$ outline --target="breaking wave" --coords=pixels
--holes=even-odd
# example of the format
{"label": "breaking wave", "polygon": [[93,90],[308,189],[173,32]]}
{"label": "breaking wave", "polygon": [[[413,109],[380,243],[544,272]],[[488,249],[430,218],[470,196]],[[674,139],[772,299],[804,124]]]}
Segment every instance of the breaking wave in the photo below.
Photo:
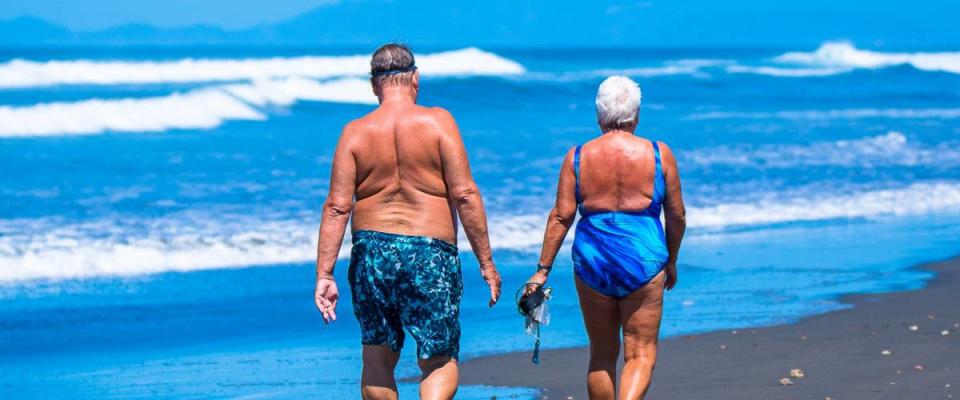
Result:
{"label": "breaking wave", "polygon": [[[231,215],[227,218],[188,214],[135,222],[121,219],[68,223],[54,219],[0,220],[0,283],[42,279],[67,279],[100,276],[124,276],[166,272],[310,262],[315,258],[316,226],[308,217],[270,221],[242,215]],[[838,194],[820,194],[765,197],[757,201],[688,208],[688,227],[713,231],[730,227],[757,226],[796,222],[912,215],[960,210],[960,182],[922,182],[903,187]],[[523,215],[493,215],[490,220],[491,243],[495,249],[505,250],[535,251],[541,242],[546,216],[545,212]],[[459,244],[464,251],[470,247],[462,236]],[[350,249],[345,245],[339,256],[347,257]]]}
{"label": "breaking wave", "polygon": [[883,118],[900,119],[953,119],[960,118],[960,108],[903,109],[881,109],[865,108],[860,109],[810,110],[792,110],[772,112],[727,112],[721,111],[693,114],[688,117],[693,120],[738,119],[775,119],[798,120],[822,120],[845,119]]}
{"label": "breaking wave", "polygon": [[904,133],[892,131],[884,135],[872,136],[859,139],[817,142],[800,145],[790,144],[722,146],[686,152],[681,157],[681,163],[709,166],[714,165],[726,165],[762,168],[787,168],[801,166],[831,166],[873,168],[880,166],[924,166],[939,168],[947,168],[960,166],[960,152],[956,142],[942,142],[934,146],[928,146],[918,142],[910,142]]}
{"label": "breaking wave", "polygon": [[302,100],[363,104],[376,104],[376,99],[369,90],[369,83],[362,79],[348,78],[324,82],[301,78],[288,78],[216,86],[163,96],[104,100],[94,99],[72,102],[45,103],[20,107],[0,106],[0,137],[18,137],[64,135],[87,135],[108,132],[159,132],[175,129],[212,129],[229,120],[265,120],[268,116],[260,109],[265,106],[287,106]]}
{"label": "breaking wave", "polygon": [[[145,84],[263,80],[293,77],[322,79],[341,77],[362,77],[369,69],[369,56],[365,55],[347,56],[319,56],[231,59],[184,59],[169,61],[126,61],[58,60],[42,62],[18,59],[0,65],[0,88],[22,88],[65,85],[100,85]],[[516,62],[476,48],[468,48],[417,56],[418,67],[426,76],[460,76],[511,75],[525,73],[524,67]]]}
{"label": "breaking wave", "polygon": [[854,69],[873,69],[904,65],[908,65],[923,71],[936,71],[960,74],[960,52],[881,52],[859,49],[849,42],[839,41],[824,42],[818,49],[812,52],[789,52],[776,57],[774,61],[783,64],[800,65],[821,68]]}

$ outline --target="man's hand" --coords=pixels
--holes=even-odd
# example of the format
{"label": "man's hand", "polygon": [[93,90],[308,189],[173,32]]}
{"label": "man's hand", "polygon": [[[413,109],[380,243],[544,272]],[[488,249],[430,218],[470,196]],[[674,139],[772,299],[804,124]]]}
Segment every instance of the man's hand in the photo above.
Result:
{"label": "man's hand", "polygon": [[315,305],[322,314],[325,324],[335,320],[336,320],[335,310],[339,296],[337,286],[333,278],[322,278],[317,281],[315,293]]}
{"label": "man's hand", "polygon": [[490,288],[490,297],[488,307],[492,307],[496,304],[501,293],[501,278],[494,264],[491,263],[486,265],[481,265],[481,275]]}
{"label": "man's hand", "polygon": [[666,265],[664,269],[666,275],[665,284],[665,288],[669,291],[676,285],[678,277],[677,276],[677,268],[675,263],[671,263]]}

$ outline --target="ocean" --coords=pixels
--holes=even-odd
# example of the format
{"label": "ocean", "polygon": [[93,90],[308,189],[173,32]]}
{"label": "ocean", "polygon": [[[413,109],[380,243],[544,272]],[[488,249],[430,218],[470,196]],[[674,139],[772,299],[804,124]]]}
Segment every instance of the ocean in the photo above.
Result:
{"label": "ocean", "polygon": [[[313,263],[320,208],[326,194],[332,152],[342,125],[376,106],[365,75],[370,49],[278,48],[135,48],[0,49],[0,390],[6,398],[359,398],[359,332],[351,313],[343,256],[336,271],[343,296],[335,323],[324,325],[313,304]],[[872,49],[849,42],[828,42],[806,48],[476,49],[416,49],[422,79],[420,104],[446,107],[457,118],[488,212],[495,259],[504,277],[504,297],[496,308],[487,309],[484,287],[466,241],[461,241],[464,276],[462,356],[467,359],[507,351],[529,351],[533,346],[513,305],[513,293],[534,270],[547,213],[552,205],[560,163],[568,148],[598,135],[593,104],[596,87],[609,74],[634,77],[644,90],[638,134],[667,142],[677,155],[688,212],[688,232],[680,255],[678,287],[666,295],[662,337],[786,323],[845,307],[841,295],[922,288],[933,276],[910,266],[955,255],[960,245],[960,54],[952,49]],[[543,330],[545,348],[586,345],[567,248],[562,249],[553,276],[552,323]],[[461,387],[458,399],[533,398],[537,391],[523,388]],[[408,340],[398,373],[417,376],[413,343]],[[401,396],[416,397],[416,383],[401,383]]]}

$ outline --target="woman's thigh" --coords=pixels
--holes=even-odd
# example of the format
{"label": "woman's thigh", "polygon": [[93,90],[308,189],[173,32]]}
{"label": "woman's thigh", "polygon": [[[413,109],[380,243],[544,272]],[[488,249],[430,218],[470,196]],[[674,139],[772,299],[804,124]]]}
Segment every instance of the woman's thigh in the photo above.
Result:
{"label": "woman's thigh", "polygon": [[620,315],[617,299],[601,294],[575,276],[576,285],[581,310],[586,330],[590,341],[591,355],[595,357],[611,358],[615,359],[619,353],[620,343]]}
{"label": "woman's thigh", "polygon": [[645,356],[649,357],[656,354],[647,354],[651,351],[655,351],[655,347],[651,348],[657,344],[662,313],[665,273],[661,271],[654,279],[636,291],[619,301],[619,320],[623,327],[624,345],[624,358],[628,360]]}

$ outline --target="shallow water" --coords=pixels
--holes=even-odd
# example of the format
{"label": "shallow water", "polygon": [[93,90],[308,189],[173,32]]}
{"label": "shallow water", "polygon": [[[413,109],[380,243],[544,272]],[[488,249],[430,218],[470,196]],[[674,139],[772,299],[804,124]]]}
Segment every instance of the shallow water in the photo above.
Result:
{"label": "shallow water", "polygon": [[[0,388],[19,397],[72,393],[77,397],[200,396],[302,397],[322,391],[327,398],[356,398],[359,364],[358,329],[345,298],[337,322],[325,327],[313,307],[311,259],[333,146],[342,123],[371,109],[361,74],[351,74],[355,53],[314,50],[224,51],[210,55],[172,48],[161,55],[124,49],[35,55],[0,50],[0,322]],[[927,53],[922,60],[888,52],[865,57],[863,50],[834,42],[818,49],[499,51],[472,50],[440,54],[421,58],[423,104],[446,106],[458,119],[490,216],[492,242],[507,288],[503,303],[490,311],[471,253],[464,251],[463,356],[468,357],[532,347],[511,304],[512,292],[532,271],[562,156],[569,147],[597,136],[592,103],[595,88],[605,75],[622,72],[640,81],[644,94],[639,133],[668,142],[679,158],[690,227],[680,260],[680,285],[666,297],[663,335],[670,336],[727,328],[776,324],[844,307],[837,299],[843,294],[921,288],[932,276],[908,266],[954,255],[960,247],[960,139],[960,64],[955,53]],[[563,250],[554,276],[553,323],[543,331],[547,348],[585,344],[570,272],[569,253]],[[522,389],[464,388],[459,398],[528,397],[534,392]],[[281,57],[268,76],[238,75],[232,68],[263,70],[266,57]],[[181,68],[184,58],[215,57],[201,69]],[[417,374],[411,351],[406,351],[400,369],[405,376]],[[109,60],[97,68],[110,82],[85,73],[82,66]],[[145,72],[126,79],[123,71],[134,66]],[[336,273],[346,296],[343,260]],[[412,397],[416,386],[403,384],[401,392]]]}

